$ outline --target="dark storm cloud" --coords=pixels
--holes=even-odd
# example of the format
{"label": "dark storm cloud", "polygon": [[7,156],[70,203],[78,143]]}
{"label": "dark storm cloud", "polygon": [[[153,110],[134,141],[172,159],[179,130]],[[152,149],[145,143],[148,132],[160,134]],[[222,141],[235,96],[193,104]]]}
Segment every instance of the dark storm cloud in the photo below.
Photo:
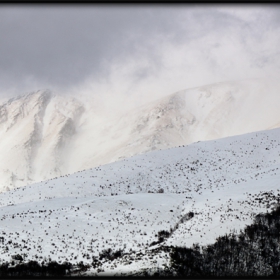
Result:
{"label": "dark storm cloud", "polygon": [[157,36],[163,34],[173,36],[173,32],[177,22],[170,20],[165,20],[169,12],[164,9],[125,7],[76,6],[72,7],[66,6],[61,7],[57,6],[50,7],[20,6],[8,7],[2,6],[0,10],[0,32],[1,36],[0,55],[1,74],[12,78],[6,82],[12,82],[31,76],[51,84],[70,84],[79,82],[90,73],[99,73],[105,70],[102,65],[109,63],[115,58],[124,56],[141,50],[143,46],[153,49],[153,45],[149,45],[150,36]]}
{"label": "dark storm cloud", "polygon": [[[1,91],[12,89],[24,91],[43,87],[68,89],[90,81],[105,82],[112,86],[106,90],[126,91],[134,86],[141,90],[145,90],[144,84],[154,90],[159,90],[160,86],[172,91],[175,85],[179,88],[198,83],[203,83],[235,77],[242,73],[260,74],[257,69],[270,70],[271,65],[277,67],[279,60],[278,46],[279,40],[279,8],[256,6],[198,6],[193,5],[163,6],[109,6],[91,5],[85,6],[16,5],[12,6],[0,6],[0,87]],[[93,87],[100,89],[100,85]],[[169,81],[170,87],[165,83]]]}

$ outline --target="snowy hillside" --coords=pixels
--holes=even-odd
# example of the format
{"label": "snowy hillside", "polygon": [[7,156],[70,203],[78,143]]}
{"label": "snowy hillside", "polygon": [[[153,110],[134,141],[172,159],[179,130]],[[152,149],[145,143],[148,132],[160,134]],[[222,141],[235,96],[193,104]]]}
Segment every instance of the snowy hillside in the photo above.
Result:
{"label": "snowy hillside", "polygon": [[[185,145],[196,142],[243,134],[250,132],[279,127],[280,114],[278,107],[280,100],[280,84],[277,86],[269,80],[246,80],[235,82],[227,82],[185,90],[172,94],[128,112],[122,116],[105,124],[102,120],[98,125],[92,122],[93,117],[85,116],[83,124],[80,128],[79,134],[73,144],[69,158],[69,173],[86,168],[105,164],[123,158],[150,151]],[[92,146],[87,145],[90,141]],[[78,162],[80,166],[76,167]]]}
{"label": "snowy hillside", "polygon": [[50,91],[39,91],[24,96],[12,99],[0,106],[0,152],[1,156],[0,169],[1,182],[0,185],[1,189],[8,189],[13,186],[22,185],[32,182],[52,177],[60,173],[64,166],[63,158],[64,150],[75,132],[76,124],[83,111],[83,106],[76,100],[72,98],[64,98],[57,96],[53,96]]}
{"label": "snowy hillside", "polygon": [[94,98],[89,102],[80,95],[78,100],[73,97],[56,95],[48,91],[40,91],[7,101],[0,106],[0,153],[1,157],[0,170],[0,191],[19,186],[52,178],[116,161],[120,159],[154,150],[165,149],[195,142],[208,140],[278,127],[280,118],[279,104],[280,100],[279,87],[267,80],[248,80],[244,81],[220,83],[186,90],[178,92],[126,112],[121,116],[111,114],[108,118],[102,111],[102,107]]}
{"label": "snowy hillside", "polygon": [[[0,194],[0,213],[1,225],[0,236],[3,241],[0,245],[1,261],[10,260],[11,255],[18,254],[25,256],[25,260],[32,259],[40,261],[50,258],[62,262],[66,260],[73,262],[82,261],[91,265],[88,274],[116,274],[136,272],[144,268],[162,267],[169,262],[168,256],[164,251],[155,249],[160,245],[150,246],[152,242],[158,241],[158,231],[173,229],[171,235],[160,244],[190,246],[194,243],[206,244],[213,243],[219,235],[244,228],[246,224],[250,224],[254,215],[273,208],[280,198],[280,128],[192,144],[160,151],[154,151],[109,164],[16,189]],[[128,254],[112,261],[103,259],[98,267],[92,267],[92,257],[97,258],[102,251],[111,248],[115,251],[121,249]]]}

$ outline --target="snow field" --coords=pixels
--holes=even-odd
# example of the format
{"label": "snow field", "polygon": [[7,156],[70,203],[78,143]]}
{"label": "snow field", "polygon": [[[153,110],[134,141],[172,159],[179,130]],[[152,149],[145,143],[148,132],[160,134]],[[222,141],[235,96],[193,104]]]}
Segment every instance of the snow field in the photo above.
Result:
{"label": "snow field", "polygon": [[[168,264],[168,256],[159,249],[159,245],[149,246],[153,241],[157,241],[157,232],[173,229],[171,236],[160,245],[192,246],[193,242],[203,245],[213,243],[218,236],[242,229],[252,222],[254,215],[271,209],[274,203],[279,203],[280,191],[280,129],[269,130],[215,140],[196,143],[186,146],[151,152],[112,163],[19,188],[0,194],[0,235],[5,240],[0,244],[1,260],[9,260],[13,254],[22,254],[26,260],[31,259],[42,260],[50,258],[59,262],[66,261],[92,263],[92,256],[96,257],[105,249],[111,248],[115,251],[122,248],[127,255],[113,261],[102,260],[101,270],[91,268],[87,273],[104,275],[108,274],[135,273],[144,268],[156,269]],[[194,213],[193,217],[184,219],[190,212]]]}

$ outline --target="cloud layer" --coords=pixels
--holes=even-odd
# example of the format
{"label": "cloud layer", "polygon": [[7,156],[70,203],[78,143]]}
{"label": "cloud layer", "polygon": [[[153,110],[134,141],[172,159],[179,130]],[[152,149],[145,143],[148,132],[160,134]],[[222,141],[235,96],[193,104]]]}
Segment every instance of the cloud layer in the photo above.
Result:
{"label": "cloud layer", "polygon": [[138,103],[183,89],[221,81],[279,75],[280,57],[279,47],[280,43],[280,7],[264,5],[198,5],[165,5],[117,5],[75,5],[61,6],[41,5],[9,6],[0,6],[0,95],[12,95],[43,88],[49,88],[58,92],[69,92],[76,94],[84,92],[101,96],[123,96]]}

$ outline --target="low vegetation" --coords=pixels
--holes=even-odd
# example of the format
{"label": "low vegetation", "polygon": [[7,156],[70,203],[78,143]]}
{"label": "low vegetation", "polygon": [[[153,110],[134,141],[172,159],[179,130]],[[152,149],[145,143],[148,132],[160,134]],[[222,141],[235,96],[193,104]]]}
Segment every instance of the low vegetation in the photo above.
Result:
{"label": "low vegetation", "polygon": [[160,273],[180,276],[197,277],[279,277],[280,275],[280,206],[270,213],[256,215],[253,225],[249,225],[239,234],[232,233],[224,236],[218,237],[215,243],[207,246],[200,246],[196,243],[192,248],[174,247],[170,248],[171,261],[169,270]]}

